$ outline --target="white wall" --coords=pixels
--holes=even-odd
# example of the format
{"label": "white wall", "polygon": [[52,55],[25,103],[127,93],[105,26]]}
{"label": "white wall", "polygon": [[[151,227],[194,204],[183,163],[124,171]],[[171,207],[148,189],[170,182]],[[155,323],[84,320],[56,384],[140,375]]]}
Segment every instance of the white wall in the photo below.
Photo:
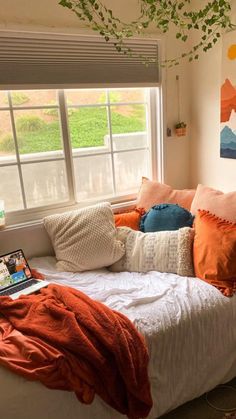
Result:
{"label": "white wall", "polygon": [[[220,41],[211,51],[206,54],[203,53],[198,61],[191,65],[191,159],[190,163],[191,167],[191,182],[193,186],[197,183],[201,183],[226,191],[236,190],[236,160],[220,158],[220,98],[221,76],[221,53],[222,45]],[[236,5],[234,5],[234,9],[232,15],[235,23],[236,21]],[[204,1],[196,0],[195,4],[199,6]],[[235,33],[235,41],[236,39],[236,31]]]}
{"label": "white wall", "polygon": [[[59,0],[7,0],[9,1],[0,0],[0,28],[5,29],[23,28],[27,30],[42,30],[61,31],[77,33],[85,24],[80,21],[69,9],[58,5]],[[136,17],[137,17],[137,0],[128,0],[128,7],[127,4],[127,0],[107,0],[104,2],[108,7],[111,6],[114,11],[118,13],[120,17],[128,21]]]}
{"label": "white wall", "polygon": [[[180,61],[180,65],[175,67],[170,68],[165,71],[166,77],[164,85],[166,90],[165,102],[166,127],[172,128],[172,137],[166,137],[164,141],[164,181],[176,188],[188,188],[190,185],[190,102],[191,98],[190,93],[190,64],[185,61]],[[173,32],[170,32],[167,37],[166,42],[166,58],[169,59],[180,56],[188,47],[188,45],[178,43],[173,36]],[[184,137],[176,137],[174,131],[174,125],[179,122],[179,118],[187,123],[187,135]],[[179,78],[179,101],[178,98],[178,87],[176,79],[177,75]]]}
{"label": "white wall", "polygon": [[[50,31],[62,33],[83,33],[88,32],[84,25],[71,11],[58,5],[58,0],[8,0],[7,2],[0,0],[0,29],[38,31]],[[188,187],[190,182],[189,169],[189,136],[182,138],[173,137],[164,139],[164,164],[165,172],[164,181],[177,188],[183,188]],[[165,105],[165,114],[166,126],[164,126],[164,134],[167,126],[171,127],[173,132],[174,123],[178,122],[178,109],[176,75],[180,75],[181,93],[181,118],[189,123],[189,70],[190,66],[183,63],[182,65],[164,73],[166,98]],[[138,0],[106,0],[106,4],[119,14],[120,19],[129,21],[137,17],[137,8]],[[164,42],[166,55],[168,57],[181,53],[182,49],[178,46],[178,42],[169,35]],[[158,31],[151,27],[151,32],[158,35]]]}

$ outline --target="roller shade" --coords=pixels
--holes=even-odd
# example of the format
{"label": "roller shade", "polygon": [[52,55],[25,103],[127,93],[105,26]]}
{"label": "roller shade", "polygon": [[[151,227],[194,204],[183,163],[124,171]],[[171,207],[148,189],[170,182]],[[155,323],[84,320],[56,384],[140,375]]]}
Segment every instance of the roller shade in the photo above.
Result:
{"label": "roller shade", "polygon": [[[0,88],[4,89],[44,87],[75,87],[132,86],[154,86],[159,84],[159,73],[157,61],[158,57],[158,44],[156,40],[145,39],[133,40],[125,44],[133,50],[132,57],[117,52],[113,44],[105,42],[102,37],[89,37],[85,36],[45,34],[14,32],[0,32]],[[141,56],[150,59],[154,59],[155,63],[144,65]]]}

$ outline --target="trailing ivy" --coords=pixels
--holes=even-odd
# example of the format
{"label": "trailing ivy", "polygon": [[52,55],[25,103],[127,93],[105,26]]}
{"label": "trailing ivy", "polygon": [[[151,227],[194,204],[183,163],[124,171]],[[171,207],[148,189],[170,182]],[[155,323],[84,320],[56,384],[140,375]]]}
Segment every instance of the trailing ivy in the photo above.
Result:
{"label": "trailing ivy", "polygon": [[206,52],[212,48],[219,40],[223,32],[235,29],[236,25],[233,24],[230,18],[231,4],[231,0],[216,0],[210,1],[203,7],[193,11],[190,5],[190,0],[139,0],[140,13],[138,19],[129,23],[124,23],[115,15],[111,9],[106,7],[101,0],[60,0],[58,4],[68,8],[77,15],[77,17],[95,31],[99,33],[108,42],[112,42],[118,52],[132,56],[134,55],[133,51],[126,45],[125,40],[141,34],[153,23],[163,33],[169,32],[170,24],[176,28],[175,36],[177,40],[186,43],[189,38],[191,31],[199,31],[199,42],[180,56],[161,62],[163,66],[171,66],[178,65],[181,58],[187,58],[190,62],[199,58],[199,52],[203,51]]}

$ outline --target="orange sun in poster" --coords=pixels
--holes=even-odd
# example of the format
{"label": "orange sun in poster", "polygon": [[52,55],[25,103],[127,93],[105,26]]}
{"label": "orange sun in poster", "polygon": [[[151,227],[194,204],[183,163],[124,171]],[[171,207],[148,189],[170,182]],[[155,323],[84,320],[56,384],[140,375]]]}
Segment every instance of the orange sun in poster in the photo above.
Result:
{"label": "orange sun in poster", "polygon": [[234,44],[230,46],[228,50],[228,57],[231,61],[232,60],[236,59],[236,44]]}

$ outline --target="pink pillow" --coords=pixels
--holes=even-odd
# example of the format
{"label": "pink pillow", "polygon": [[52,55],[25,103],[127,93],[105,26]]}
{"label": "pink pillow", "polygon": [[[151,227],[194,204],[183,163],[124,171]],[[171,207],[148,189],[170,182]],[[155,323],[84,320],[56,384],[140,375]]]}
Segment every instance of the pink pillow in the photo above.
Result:
{"label": "pink pillow", "polygon": [[209,211],[214,214],[218,217],[225,219],[232,222],[236,222],[236,192],[225,193],[203,185],[199,184],[197,188],[196,193],[191,206],[191,213],[196,214],[198,209],[205,210]]}
{"label": "pink pillow", "polygon": [[146,211],[156,204],[167,203],[177,204],[185,209],[190,210],[191,204],[195,194],[195,190],[191,189],[175,190],[171,188],[171,186],[157,182],[158,181],[152,181],[147,178],[143,177],[141,187],[138,194],[137,202],[137,206],[145,209]]}

